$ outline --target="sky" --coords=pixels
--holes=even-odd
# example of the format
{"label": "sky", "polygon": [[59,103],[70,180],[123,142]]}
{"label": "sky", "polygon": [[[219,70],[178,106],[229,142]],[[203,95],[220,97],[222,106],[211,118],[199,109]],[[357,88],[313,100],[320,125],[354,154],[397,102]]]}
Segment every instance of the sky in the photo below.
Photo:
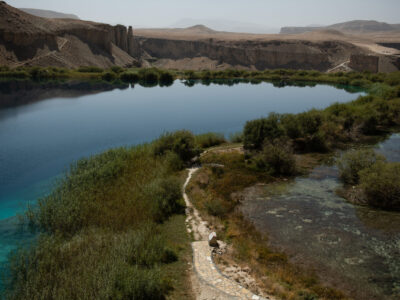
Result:
{"label": "sky", "polygon": [[66,13],[72,13],[78,15],[81,19],[90,20],[114,24],[132,25],[136,27],[167,27],[183,19],[215,19],[230,20],[258,24],[273,28],[279,28],[285,26],[305,26],[313,24],[326,25],[352,20],[377,20],[392,23],[400,23],[400,0],[139,0],[10,0],[5,0],[8,4],[16,7],[35,8],[53,10]]}

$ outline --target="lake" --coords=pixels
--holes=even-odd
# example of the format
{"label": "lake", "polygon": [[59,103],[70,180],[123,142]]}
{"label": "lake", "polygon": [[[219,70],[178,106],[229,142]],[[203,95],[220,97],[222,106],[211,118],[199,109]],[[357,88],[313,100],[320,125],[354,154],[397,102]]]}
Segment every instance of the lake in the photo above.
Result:
{"label": "lake", "polygon": [[0,262],[4,262],[8,253],[18,244],[28,241],[32,236],[28,232],[17,230],[15,214],[25,211],[26,205],[49,192],[56,178],[66,170],[72,162],[80,158],[98,153],[113,147],[128,146],[151,141],[164,132],[187,129],[197,134],[212,131],[228,135],[242,130],[246,121],[264,116],[271,112],[286,113],[298,113],[314,108],[324,108],[335,102],[348,102],[363,94],[360,90],[339,88],[327,85],[301,86],[275,86],[270,83],[251,84],[247,83],[218,82],[205,85],[194,82],[175,81],[174,85],[167,87],[147,87],[139,85],[113,84],[102,82],[92,82],[72,81],[58,82],[0,81]]}

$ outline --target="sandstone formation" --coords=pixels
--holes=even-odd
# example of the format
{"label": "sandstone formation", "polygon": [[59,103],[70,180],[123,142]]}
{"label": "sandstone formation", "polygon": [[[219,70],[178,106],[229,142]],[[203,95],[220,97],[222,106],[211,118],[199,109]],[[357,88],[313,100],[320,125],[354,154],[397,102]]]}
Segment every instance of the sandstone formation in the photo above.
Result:
{"label": "sandstone formation", "polygon": [[368,71],[372,73],[377,73],[379,69],[379,58],[378,56],[366,55],[351,55],[350,60],[349,67],[357,71]]}
{"label": "sandstone formation", "polygon": [[336,41],[314,42],[297,40],[293,41],[283,40],[261,41],[223,41],[211,39],[203,40],[176,40],[170,39],[137,37],[142,50],[149,54],[152,58],[178,60],[184,58],[188,58],[193,59],[201,57],[206,57],[219,63],[237,67],[245,67],[259,70],[280,68],[301,69],[312,69],[321,71],[325,71],[344,59],[349,59],[350,53],[363,53],[363,50],[348,43]]}
{"label": "sandstone formation", "polygon": [[[7,65],[12,67],[25,66],[53,66],[73,68],[81,66],[97,66],[105,68],[115,65],[124,67],[135,66],[201,70],[206,69],[210,70],[233,68],[256,70],[283,68],[326,71],[339,70],[341,66],[347,71],[353,66],[357,71],[388,72],[399,70],[400,50],[400,33],[389,29],[397,26],[374,22],[350,22],[331,26],[326,29],[301,34],[273,35],[235,33],[216,31],[199,24],[188,28],[164,29],[135,29],[121,25],[112,26],[107,24],[71,19],[55,19],[43,18],[31,15],[7,5],[4,1],[0,1],[0,65]],[[352,35],[339,30],[346,29],[372,31],[369,35],[362,34]],[[377,56],[378,62],[368,56]],[[386,29],[385,33],[373,31]]]}
{"label": "sandstone formation", "polygon": [[125,66],[138,65],[137,57],[133,57],[134,53],[141,53],[134,47],[138,45],[134,41],[132,28],[128,37],[128,29],[122,25],[113,26],[99,23],[70,19],[53,19],[43,18],[31,15],[7,5],[4,1],[0,1],[0,64],[8,65],[13,67],[27,65],[71,67],[88,66],[110,67],[114,65]]}

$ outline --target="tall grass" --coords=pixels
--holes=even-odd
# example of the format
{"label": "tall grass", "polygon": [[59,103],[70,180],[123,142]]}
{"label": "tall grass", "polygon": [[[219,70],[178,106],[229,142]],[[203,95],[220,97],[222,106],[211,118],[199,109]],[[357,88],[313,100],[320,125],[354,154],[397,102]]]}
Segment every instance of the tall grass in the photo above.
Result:
{"label": "tall grass", "polygon": [[212,132],[209,133],[201,134],[196,136],[195,139],[196,144],[201,148],[205,149],[211,147],[220,145],[227,142],[223,134],[215,133],[210,133]]}
{"label": "tall grass", "polygon": [[[7,280],[7,299],[164,299],[173,287],[172,282],[167,274],[161,271],[179,258],[179,253],[169,246],[171,242],[165,236],[162,229],[166,221],[175,214],[183,213],[183,202],[181,198],[181,182],[177,177],[178,173],[170,165],[170,157],[166,154],[155,154],[153,150],[157,141],[152,144],[116,149],[74,163],[49,196],[39,200],[37,205],[27,212],[27,217],[31,226],[39,230],[41,234],[37,242],[28,249],[21,249],[13,254],[10,260],[11,275]],[[179,140],[174,142],[177,149],[182,149],[179,143],[185,141]]]}

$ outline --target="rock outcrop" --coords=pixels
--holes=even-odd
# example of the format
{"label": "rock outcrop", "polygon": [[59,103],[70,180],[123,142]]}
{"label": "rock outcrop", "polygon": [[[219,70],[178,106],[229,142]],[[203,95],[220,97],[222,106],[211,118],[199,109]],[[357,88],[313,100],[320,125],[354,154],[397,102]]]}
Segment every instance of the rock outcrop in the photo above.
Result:
{"label": "rock outcrop", "polygon": [[356,55],[351,55],[350,60],[349,67],[357,71],[367,71],[373,73],[377,73],[379,70],[379,58],[378,56],[368,55],[362,55],[358,54]]}
{"label": "rock outcrop", "polygon": [[312,69],[321,71],[325,71],[341,60],[348,59],[351,53],[363,53],[362,49],[348,43],[338,41],[326,42],[315,42],[295,40],[283,40],[261,41],[252,40],[240,41],[224,41],[211,39],[201,40],[176,40],[168,39],[136,37],[140,44],[141,49],[151,57],[157,59],[167,59],[178,60],[186,58],[195,59],[201,57],[206,57],[212,60],[216,60],[220,64],[257,69],[259,70],[280,68],[301,69]]}
{"label": "rock outcrop", "polygon": [[46,66],[51,65],[67,67],[78,67],[84,65],[90,65],[102,67],[109,67],[114,65],[129,66],[138,64],[138,58],[134,55],[139,54],[138,43],[134,40],[132,27],[129,31],[124,25],[113,26],[106,24],[70,19],[51,19],[34,16],[12,7],[1,1],[0,6],[0,64],[12,66],[33,65]]}

